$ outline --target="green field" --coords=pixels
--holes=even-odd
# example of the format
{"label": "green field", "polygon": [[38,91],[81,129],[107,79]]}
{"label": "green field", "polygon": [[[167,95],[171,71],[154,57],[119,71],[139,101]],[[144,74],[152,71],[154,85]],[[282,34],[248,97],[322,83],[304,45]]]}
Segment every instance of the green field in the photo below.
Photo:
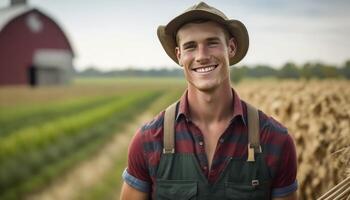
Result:
{"label": "green field", "polygon": [[[125,125],[132,123],[141,113],[148,112],[154,114],[164,109],[164,107],[181,96],[185,85],[183,80],[179,79],[121,78],[123,79],[76,79],[73,84],[68,86],[31,88],[26,86],[14,87],[0,87],[0,199],[13,199],[26,198],[27,195],[36,191],[45,190],[45,185],[57,179],[63,174],[68,173],[70,169],[92,156],[112,138],[117,134],[123,131]],[[122,149],[120,158],[113,161],[113,167],[105,173],[100,182],[95,184],[76,198],[93,199],[107,199],[113,196],[120,188],[120,175],[126,164],[126,149]]]}

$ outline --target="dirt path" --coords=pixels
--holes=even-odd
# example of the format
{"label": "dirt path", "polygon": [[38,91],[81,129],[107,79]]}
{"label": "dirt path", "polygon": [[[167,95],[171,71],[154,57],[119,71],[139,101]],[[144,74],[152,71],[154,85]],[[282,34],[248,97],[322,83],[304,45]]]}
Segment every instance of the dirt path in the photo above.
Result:
{"label": "dirt path", "polygon": [[115,159],[123,149],[127,148],[130,140],[137,128],[141,126],[145,122],[151,119],[151,113],[146,112],[139,116],[135,121],[131,123],[126,126],[123,132],[115,134],[115,136],[92,157],[78,165],[73,169],[49,185],[44,189],[40,192],[28,195],[25,199],[28,200],[68,200],[75,199],[78,194],[86,188],[93,186],[95,183],[99,182],[103,175],[110,170],[112,166]]}

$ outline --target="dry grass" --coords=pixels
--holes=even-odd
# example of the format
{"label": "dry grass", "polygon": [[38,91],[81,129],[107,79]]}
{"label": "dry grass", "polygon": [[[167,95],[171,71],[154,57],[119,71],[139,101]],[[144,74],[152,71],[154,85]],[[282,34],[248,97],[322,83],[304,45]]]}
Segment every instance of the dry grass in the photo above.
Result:
{"label": "dry grass", "polygon": [[105,79],[99,78],[101,79],[78,79],[73,85],[61,86],[30,87],[28,86],[5,86],[0,87],[0,107],[22,106],[26,106],[34,104],[39,105],[43,103],[47,103],[56,102],[69,99],[76,98],[95,96],[108,95],[115,94],[127,91],[139,91],[159,89],[178,88],[183,88],[185,82],[181,79],[170,79],[170,80],[163,78],[115,78]]}

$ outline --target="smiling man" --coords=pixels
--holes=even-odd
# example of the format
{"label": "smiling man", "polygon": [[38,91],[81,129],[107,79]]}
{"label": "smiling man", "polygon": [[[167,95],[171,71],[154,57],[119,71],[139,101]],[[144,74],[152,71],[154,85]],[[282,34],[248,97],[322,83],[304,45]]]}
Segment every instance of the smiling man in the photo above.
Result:
{"label": "smiling man", "polygon": [[193,6],[172,20],[167,25],[158,27],[158,37],[166,53],[183,68],[187,83],[187,89],[179,101],[170,106],[151,121],[140,128],[135,135],[129,148],[128,163],[127,169],[123,173],[124,183],[121,194],[121,199],[137,200],[142,199],[198,199],[202,200],[221,199],[286,199],[291,200],[296,199],[297,184],[296,177],[297,170],[295,146],[285,127],[275,120],[242,100],[231,86],[230,75],[230,66],[240,61],[246,54],[249,42],[247,30],[241,22],[229,19],[219,10],[202,2]]}

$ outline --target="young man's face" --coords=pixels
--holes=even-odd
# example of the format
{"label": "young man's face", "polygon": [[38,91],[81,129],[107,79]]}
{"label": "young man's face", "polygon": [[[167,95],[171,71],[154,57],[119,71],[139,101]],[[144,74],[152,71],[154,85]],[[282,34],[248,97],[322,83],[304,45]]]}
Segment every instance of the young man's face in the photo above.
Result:
{"label": "young man's face", "polygon": [[224,83],[224,82],[229,83],[229,58],[234,56],[236,47],[233,39],[231,39],[227,42],[223,28],[218,24],[214,22],[209,21],[202,23],[189,23],[180,28],[177,33],[178,43],[178,47],[176,47],[176,54],[180,65],[183,66],[185,75],[190,87],[194,87],[199,90],[204,91],[209,91],[213,90]]}

